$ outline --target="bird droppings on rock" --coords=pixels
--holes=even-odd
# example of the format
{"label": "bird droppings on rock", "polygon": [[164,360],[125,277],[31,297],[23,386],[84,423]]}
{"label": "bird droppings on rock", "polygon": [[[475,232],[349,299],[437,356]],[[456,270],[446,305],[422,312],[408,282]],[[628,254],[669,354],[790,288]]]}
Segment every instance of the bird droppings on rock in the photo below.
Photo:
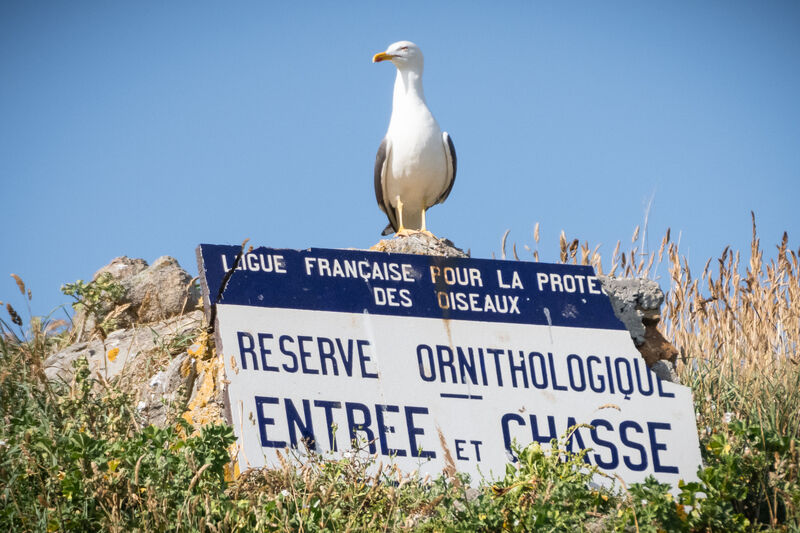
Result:
{"label": "bird droppings on rock", "polygon": [[453,242],[447,239],[440,239],[426,232],[414,231],[403,235],[399,235],[391,239],[385,239],[381,240],[370,248],[371,251],[391,253],[401,253],[419,255],[424,255],[466,258],[470,256],[462,250],[456,247]]}

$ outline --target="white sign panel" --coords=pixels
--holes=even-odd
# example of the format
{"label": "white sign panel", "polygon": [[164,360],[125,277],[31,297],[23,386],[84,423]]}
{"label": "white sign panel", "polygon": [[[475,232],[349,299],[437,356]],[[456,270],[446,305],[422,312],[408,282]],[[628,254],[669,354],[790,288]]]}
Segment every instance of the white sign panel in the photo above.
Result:
{"label": "white sign panel", "polygon": [[669,483],[695,478],[700,456],[690,389],[661,380],[646,368],[628,333],[615,316],[591,269],[586,267],[329,250],[304,251],[259,249],[238,259],[238,247],[201,246],[201,266],[208,303],[216,305],[218,352],[224,358],[230,416],[240,445],[239,461],[242,468],[275,464],[278,449],[307,446],[320,451],[345,451],[356,441],[366,450],[407,469],[438,474],[444,466],[445,446],[459,469],[477,478],[501,476],[512,457],[512,443],[548,442],[576,424],[591,424],[572,433],[572,449],[591,448],[587,461],[630,482],[643,481],[649,474]]}

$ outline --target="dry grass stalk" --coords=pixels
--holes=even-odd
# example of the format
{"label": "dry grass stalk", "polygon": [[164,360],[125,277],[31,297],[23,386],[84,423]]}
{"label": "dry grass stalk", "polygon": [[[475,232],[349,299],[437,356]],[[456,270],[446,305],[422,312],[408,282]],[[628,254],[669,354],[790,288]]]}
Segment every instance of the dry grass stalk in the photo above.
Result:
{"label": "dry grass stalk", "polygon": [[[648,253],[640,237],[640,227],[634,230],[630,249],[622,252],[619,240],[611,255],[609,271],[604,269],[598,246],[590,254],[588,242],[580,246],[580,264],[591,264],[599,274],[621,277],[655,277],[663,263],[669,276],[661,282],[666,294],[660,329],[682,354],[677,367],[685,382],[708,396],[704,400],[742,413],[760,409],[767,414],[770,425],[781,431],[797,434],[800,427],[800,373],[797,368],[800,363],[800,250],[790,250],[788,234],[783,234],[773,259],[765,261],[753,216],[749,258],[745,263],[740,252],[725,248],[713,269],[709,259],[699,276],[693,275],[687,258],[679,254],[680,234],[677,243],[671,242],[671,233],[668,228],[657,250]],[[563,230],[559,236],[559,263],[577,263],[578,239],[569,240]],[[775,396],[786,399],[781,405],[773,405]],[[742,392],[734,399],[730,391],[737,387]],[[538,245],[539,224],[534,235]]]}

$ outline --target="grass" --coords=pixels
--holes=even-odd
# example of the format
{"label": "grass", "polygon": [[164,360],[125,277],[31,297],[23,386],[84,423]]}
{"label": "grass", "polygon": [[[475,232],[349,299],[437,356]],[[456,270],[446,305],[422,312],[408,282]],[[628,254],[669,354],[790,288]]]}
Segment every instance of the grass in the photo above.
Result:
{"label": "grass", "polygon": [[[341,457],[285,455],[277,468],[250,471],[233,480],[226,477],[232,433],[228,426],[211,424],[197,429],[178,417],[168,428],[144,427],[134,406],[135,398],[118,383],[97,383],[79,359],[73,383],[48,382],[43,371],[43,360],[70,337],[60,322],[34,317],[25,321],[10,305],[0,327],[0,527],[12,531],[720,531],[800,531],[800,483],[798,476],[800,433],[800,251],[790,250],[785,234],[770,259],[765,259],[754,225],[749,258],[728,249],[695,277],[667,231],[658,250],[644,254],[638,229],[627,252],[615,249],[605,269],[597,249],[561,235],[561,262],[593,264],[599,272],[621,276],[666,276],[659,281],[667,293],[660,328],[680,351],[678,370],[682,381],[693,389],[704,462],[698,482],[682,484],[676,497],[655,480],[613,490],[593,486],[581,453],[568,452],[566,434],[546,452],[536,444],[517,451],[520,461],[508,467],[503,478],[473,486],[450,465],[434,480],[403,472],[358,452]],[[184,350],[195,338],[187,333],[163,348],[171,354]],[[21,279],[14,278],[22,294],[29,295]],[[526,247],[535,261],[539,252]],[[84,293],[96,298],[90,286]]]}

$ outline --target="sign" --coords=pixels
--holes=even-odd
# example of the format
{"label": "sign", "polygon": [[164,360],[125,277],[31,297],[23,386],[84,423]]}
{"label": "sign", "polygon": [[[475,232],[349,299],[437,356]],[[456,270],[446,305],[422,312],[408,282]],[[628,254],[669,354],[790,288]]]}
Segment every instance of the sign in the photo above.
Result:
{"label": "sign", "polygon": [[259,248],[243,254],[236,246],[200,245],[198,257],[207,310],[216,313],[217,350],[225,362],[228,415],[237,435],[241,469],[278,463],[276,451],[289,447],[342,452],[356,445],[409,471],[441,473],[448,451],[459,469],[477,478],[502,476],[507,463],[514,460],[511,443],[550,442],[578,423],[591,424],[572,433],[570,448],[591,448],[586,459],[606,472],[619,474],[626,482],[640,482],[650,475],[676,486],[679,479],[693,480],[701,460],[690,389],[660,379],[648,369],[590,267],[323,249],[294,250]]}

